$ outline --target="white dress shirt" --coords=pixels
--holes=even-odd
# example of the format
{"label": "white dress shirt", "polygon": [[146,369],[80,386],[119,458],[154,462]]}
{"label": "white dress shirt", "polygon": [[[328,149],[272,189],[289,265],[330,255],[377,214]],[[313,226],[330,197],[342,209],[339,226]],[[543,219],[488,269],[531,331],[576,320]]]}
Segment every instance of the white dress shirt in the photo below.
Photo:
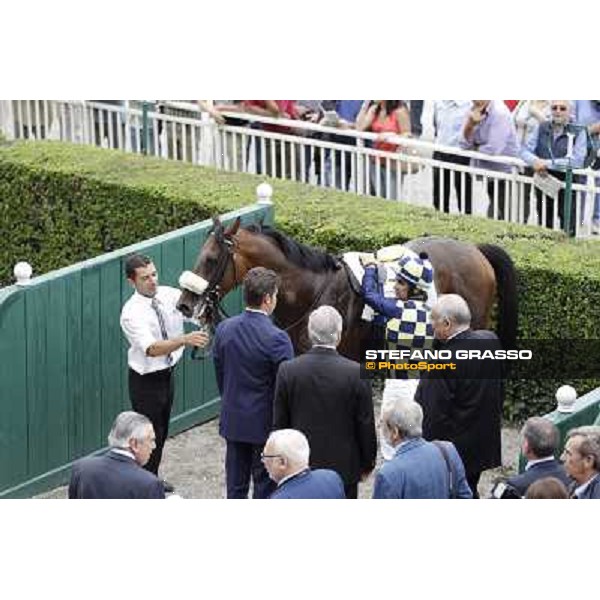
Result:
{"label": "white dress shirt", "polygon": [[[157,315],[151,304],[153,298],[145,297],[136,291],[123,306],[120,321],[121,327],[130,345],[128,352],[128,361],[129,367],[141,375],[169,368],[169,359],[167,355],[152,357],[146,355],[147,348],[157,341],[162,341],[163,337]],[[184,318],[181,312],[177,310],[176,305],[181,293],[179,289],[166,286],[159,286],[155,295],[163,315],[168,340],[184,334],[183,324]],[[184,346],[170,353],[172,367],[176,364],[183,354]]]}

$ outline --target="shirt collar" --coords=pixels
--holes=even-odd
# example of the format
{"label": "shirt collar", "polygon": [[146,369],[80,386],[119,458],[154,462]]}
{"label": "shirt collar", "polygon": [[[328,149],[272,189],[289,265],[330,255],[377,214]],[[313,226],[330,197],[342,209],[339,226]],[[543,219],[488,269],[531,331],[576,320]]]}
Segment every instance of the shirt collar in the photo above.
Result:
{"label": "shirt collar", "polygon": [[290,479],[309,471],[309,467],[304,467],[306,468],[302,468],[295,472],[283,478],[278,482],[277,486],[279,487],[284,483]]}
{"label": "shirt collar", "polygon": [[574,495],[578,498],[579,498],[584,494],[586,490],[592,483],[595,479],[596,480],[599,476],[598,472],[597,474],[588,480],[588,481],[581,485],[577,487],[574,491]]}
{"label": "shirt collar", "polygon": [[264,311],[260,309],[257,309],[246,307],[246,312],[259,313],[264,315],[268,317],[269,315]]}
{"label": "shirt collar", "polygon": [[135,289],[134,294],[134,295],[138,301],[146,302],[147,304],[151,304],[151,303],[154,297],[158,299],[158,290],[153,298],[149,297],[146,296],[141,294],[136,290]]}
{"label": "shirt collar", "polygon": [[336,350],[336,346],[335,345],[319,344],[315,344],[311,347],[314,348],[323,348],[332,350]]}
{"label": "shirt collar", "polygon": [[554,460],[554,456],[549,456],[544,458],[529,460],[525,466],[525,470],[527,470],[533,466],[540,463],[549,462]]}
{"label": "shirt collar", "polygon": [[462,333],[468,330],[469,328],[469,326],[467,326],[455,332],[446,339],[446,341],[448,341],[452,339],[461,333]]}
{"label": "shirt collar", "polygon": [[128,457],[134,460],[135,462],[135,458],[134,454],[130,451],[125,449],[119,448],[111,448],[111,452]]}

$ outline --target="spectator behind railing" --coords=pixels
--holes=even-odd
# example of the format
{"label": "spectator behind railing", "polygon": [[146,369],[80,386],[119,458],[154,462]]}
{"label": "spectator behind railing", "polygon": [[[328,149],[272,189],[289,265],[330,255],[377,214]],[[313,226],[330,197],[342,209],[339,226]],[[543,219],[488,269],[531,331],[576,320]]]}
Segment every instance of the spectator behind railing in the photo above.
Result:
{"label": "spectator behind railing", "polygon": [[[304,172],[297,175],[297,179],[305,182],[309,182],[311,168],[314,168],[317,184],[321,183],[321,173],[324,172],[324,166],[323,153],[321,149],[309,143],[303,147],[304,157]],[[319,100],[298,100],[297,105],[298,113],[301,120],[311,123],[319,123],[323,120],[324,112],[327,108],[323,106],[323,102]],[[325,139],[325,134],[311,130],[301,132],[298,134],[315,140],[321,140]]]}
{"label": "spectator behind railing", "polygon": [[520,145],[523,145],[531,133],[535,126],[542,123],[550,118],[550,100],[521,100],[513,112],[513,118],[517,133],[517,140]]}
{"label": "spectator behind railing", "polygon": [[[574,132],[568,127],[572,120],[572,106],[569,100],[551,100],[551,119],[535,125],[521,148],[520,155],[530,168],[526,169],[526,175],[538,174],[545,177],[549,174],[561,181],[565,181],[566,173],[564,169],[568,166],[575,168],[583,168],[587,148],[585,131],[581,130]],[[547,227],[552,228],[554,219],[554,197],[546,196],[540,189],[535,188],[537,203],[538,224],[544,223]],[[565,224],[565,189],[561,188],[558,194],[558,213],[563,229]],[[575,228],[576,210],[575,193],[571,191],[570,225],[571,229],[570,233],[574,234]],[[524,200],[524,221],[528,221],[530,209],[530,200],[527,195]],[[569,135],[575,135],[572,148],[572,159],[567,158],[571,143],[569,139]],[[577,183],[579,179],[575,175],[572,182]],[[545,210],[545,219],[542,218]]]}
{"label": "spectator behind railing", "polygon": [[[434,102],[433,116],[435,136],[435,142],[441,145],[458,147],[464,123],[471,107],[470,101],[452,100],[442,100]],[[457,198],[458,210],[462,211],[462,199],[464,194],[465,214],[472,214],[472,176],[468,173],[433,167],[433,204],[435,209],[450,212],[451,179],[453,179],[454,187]],[[465,166],[470,165],[470,158],[464,156],[437,151],[433,151],[434,160]]]}
{"label": "spectator behind railing", "polygon": [[417,139],[421,137],[423,131],[422,120],[422,116],[424,105],[424,100],[409,100],[408,102],[410,115],[411,131],[413,137]]}
{"label": "spectator behind railing", "polygon": [[[368,131],[380,134],[378,138],[373,145],[375,149],[390,152],[397,152],[400,148],[398,144],[387,141],[389,134],[411,136],[410,114],[406,102],[399,100],[377,100],[362,108],[357,118],[357,130],[362,131]],[[380,182],[379,195],[391,199],[398,199],[398,187],[401,177],[401,170],[398,161],[391,161],[388,174],[387,159],[382,157],[372,157],[370,172],[371,194],[378,195],[377,177],[379,174]],[[380,167],[378,173],[377,160]],[[387,183],[389,174],[389,190]]]}
{"label": "spectator behind railing", "polygon": [[[357,192],[357,166],[356,155],[353,151],[344,152],[337,149],[327,153],[326,162],[326,179],[328,187],[333,185],[338,189]],[[323,106],[327,110],[335,111],[337,118],[329,113],[325,115],[325,119],[320,124],[347,130],[356,128],[356,121],[361,109],[366,102],[362,100],[335,100],[333,101],[323,101]],[[356,140],[352,136],[332,135],[328,139],[333,143],[352,146],[356,146]],[[353,179],[353,188],[350,190],[350,183]]]}
{"label": "spectator behind railing", "polygon": [[[281,141],[268,139],[264,140],[265,155],[263,164],[263,139],[254,139],[256,172],[273,177],[292,179],[293,171],[300,174],[300,148],[296,147],[293,152],[291,144],[285,144],[285,150]],[[264,116],[291,119],[300,119],[300,112],[294,100],[242,100],[242,106],[248,113]],[[277,125],[256,123],[251,127],[282,134],[292,134],[296,132],[289,127]],[[272,165],[272,149],[273,147],[275,160]],[[250,152],[252,141],[251,140],[248,147]]]}
{"label": "spectator behind railing", "polygon": [[[465,149],[477,151],[486,154],[513,157],[518,156],[519,150],[516,135],[516,130],[509,110],[502,101],[484,100],[472,100],[472,108],[465,121],[460,146]],[[496,187],[498,202],[498,220],[504,219],[507,201],[510,202],[509,187],[505,179],[487,179],[487,191],[490,200],[487,213],[488,218],[494,218],[494,193]],[[471,166],[494,171],[510,172],[512,167],[504,164],[479,160],[471,160]]]}
{"label": "spectator behind railing", "polygon": [[229,100],[198,100],[197,103],[200,110],[206,112],[209,116],[213,118],[216,123],[220,125],[238,125],[245,124],[244,120],[224,116],[221,112],[242,112],[239,101]]}
{"label": "spectator behind railing", "polygon": [[[517,140],[520,148],[524,145],[527,139],[535,127],[550,118],[550,100],[520,100],[518,104],[512,113],[517,133]],[[522,188],[523,200],[526,215],[529,214],[530,199],[532,187],[531,183],[525,183]],[[524,219],[524,223],[528,224],[528,215]]]}
{"label": "spectator behind railing", "polygon": [[[589,133],[592,137],[592,141],[596,150],[600,149],[600,100],[575,100],[575,120],[579,125],[583,125],[587,127]],[[600,192],[595,195],[592,222],[592,235],[600,235]],[[592,163],[592,167],[595,171],[600,172],[600,157],[596,157],[596,160]],[[596,177],[595,183],[596,187],[600,187],[600,177]]]}

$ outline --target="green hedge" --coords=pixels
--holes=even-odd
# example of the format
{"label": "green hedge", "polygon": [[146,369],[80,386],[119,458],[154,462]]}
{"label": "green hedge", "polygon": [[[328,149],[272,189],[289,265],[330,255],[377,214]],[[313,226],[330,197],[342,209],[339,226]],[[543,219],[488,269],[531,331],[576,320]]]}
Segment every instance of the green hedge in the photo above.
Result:
{"label": "green hedge", "polygon": [[[0,285],[10,282],[12,266],[20,259],[31,262],[37,275],[254,202],[256,185],[264,178],[225,172],[183,163],[58,142],[19,142],[0,146]],[[500,223],[481,218],[449,216],[426,209],[289,182],[273,180],[276,223],[279,228],[298,239],[335,253],[347,250],[368,250],[425,235],[441,235],[478,243],[494,243],[506,248],[518,267],[520,294],[519,337],[524,339],[543,338],[600,339],[600,247],[598,243],[568,240],[564,235],[539,228]],[[556,382],[511,383],[505,416],[513,420],[554,408],[553,394],[558,384],[569,382],[558,378]],[[594,386],[594,382],[571,382],[580,393]]]}

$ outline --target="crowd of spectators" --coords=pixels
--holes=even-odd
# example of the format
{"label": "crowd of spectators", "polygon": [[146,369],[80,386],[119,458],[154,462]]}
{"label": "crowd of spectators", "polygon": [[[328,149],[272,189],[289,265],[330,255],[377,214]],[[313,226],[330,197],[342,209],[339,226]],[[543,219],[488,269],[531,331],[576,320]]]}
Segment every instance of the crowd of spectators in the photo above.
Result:
{"label": "crowd of spectators", "polygon": [[[526,164],[525,175],[550,176],[564,183],[566,165],[576,169],[589,165],[600,171],[600,161],[596,156],[600,131],[600,100],[508,100],[504,101],[484,100],[440,100],[433,103],[433,141],[444,148],[433,152],[436,165],[433,170],[433,207],[449,213],[451,189],[455,190],[458,210],[471,215],[473,208],[473,167],[499,173],[485,177],[489,201],[487,216],[502,219],[509,217],[512,193],[519,193],[523,211],[523,222],[529,222],[531,213],[530,196],[535,189],[537,223],[549,227],[554,225],[556,201],[561,228],[566,228],[564,185],[556,198],[527,183],[515,192],[506,176],[512,169],[508,163],[473,159],[450,151],[453,147],[495,156],[521,158]],[[221,113],[229,111],[306,121],[346,130],[352,129],[376,133],[378,137],[366,146],[390,153],[401,151],[403,146],[389,136],[420,137],[424,129],[422,121],[424,100],[339,100],[335,101],[249,100],[245,101],[199,101],[200,108],[207,111],[220,124],[236,120]],[[356,189],[357,168],[353,154],[336,149],[320,152],[309,146],[292,151],[292,144],[281,145],[266,138],[264,143],[256,144],[256,168],[259,173],[307,181],[312,168],[317,182],[345,190]],[[370,156],[364,175],[371,194],[398,199],[402,177],[411,168],[405,161],[390,161],[383,157]],[[338,144],[353,145],[356,139],[349,136],[311,132],[270,124],[255,123],[251,126],[262,130],[304,135]],[[600,235],[600,193],[593,203],[592,234]],[[570,233],[574,232],[576,212],[574,194],[571,200]],[[583,218],[583,205],[578,214]],[[304,169],[300,166],[302,153]]]}

